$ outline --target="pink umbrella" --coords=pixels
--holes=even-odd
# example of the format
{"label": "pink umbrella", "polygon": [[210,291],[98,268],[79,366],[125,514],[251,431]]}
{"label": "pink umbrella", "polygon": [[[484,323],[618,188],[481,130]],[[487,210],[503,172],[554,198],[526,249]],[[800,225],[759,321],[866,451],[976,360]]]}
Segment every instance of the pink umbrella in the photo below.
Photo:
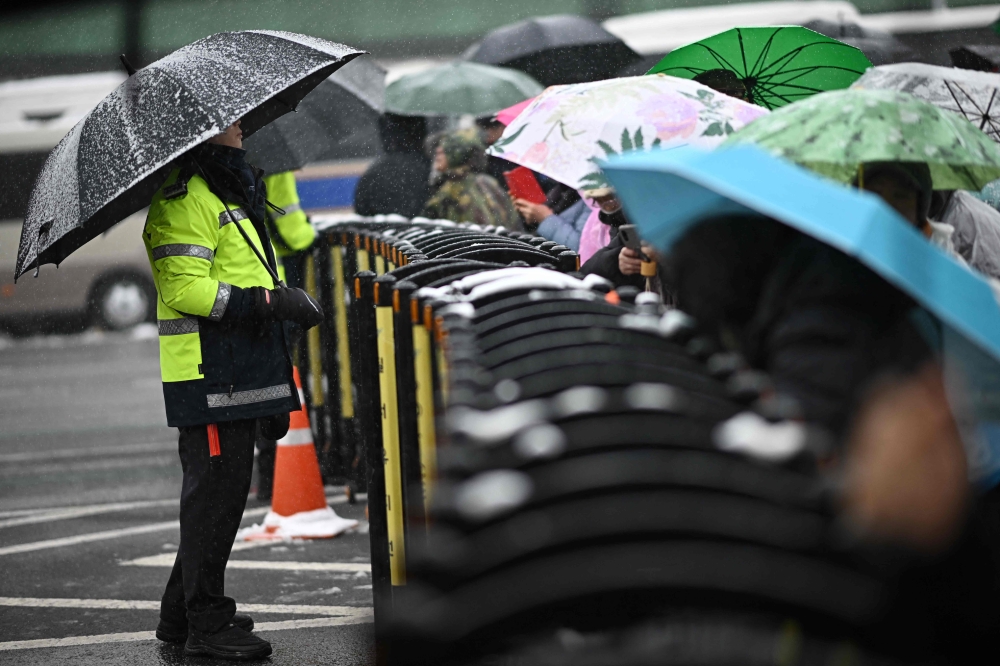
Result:
{"label": "pink umbrella", "polygon": [[497,113],[496,116],[497,121],[506,126],[510,124],[535,98],[529,98],[519,103],[502,110]]}

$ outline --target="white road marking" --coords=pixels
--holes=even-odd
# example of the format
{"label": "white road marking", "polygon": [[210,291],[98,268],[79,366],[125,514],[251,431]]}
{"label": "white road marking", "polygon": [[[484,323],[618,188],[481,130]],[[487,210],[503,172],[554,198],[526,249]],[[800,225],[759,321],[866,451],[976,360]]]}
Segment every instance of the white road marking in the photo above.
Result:
{"label": "white road marking", "polygon": [[171,529],[180,529],[178,520],[164,522],[155,523],[126,528],[105,531],[47,540],[14,545],[0,548],[0,555],[5,555],[29,552],[45,549],[77,545],[90,542]]}
{"label": "white road marking", "polygon": [[[369,563],[357,562],[314,562],[279,561],[229,560],[227,569],[280,570],[307,571],[352,572],[371,572],[371,567]],[[165,553],[121,562],[121,566],[172,567],[177,553]]]}
{"label": "white road marking", "polygon": [[27,515],[0,520],[0,528],[70,519],[121,511],[143,508],[163,506],[179,506],[179,499],[170,499],[168,500],[158,500],[116,503],[76,507],[71,507],[40,511]]}
{"label": "white road marking", "polygon": [[[71,546],[79,544],[170,529],[179,529],[179,521],[174,520],[131,527],[34,542],[0,547],[0,556],[14,554],[59,547]],[[270,507],[261,507],[247,510],[243,513],[244,518],[264,515],[269,512]],[[346,503],[346,496],[339,495],[328,499],[328,503],[333,505]]]}
{"label": "white road marking", "polygon": [[0,454],[0,463],[10,463],[40,461],[49,461],[61,459],[70,459],[110,455],[145,453],[159,453],[169,451],[177,451],[177,441],[172,442],[158,442],[119,446],[106,446],[86,448],[69,448],[44,451],[31,451]]}
{"label": "white road marking", "polygon": [[[57,608],[132,610],[143,610],[160,611],[160,601],[103,599],[57,598],[34,598],[0,597],[0,607]],[[262,613],[334,616],[355,615],[366,607],[317,605],[257,604],[242,604],[238,606],[240,611]]]}
{"label": "white road marking", "polygon": [[177,465],[176,454],[152,456],[104,458],[78,461],[74,460],[66,461],[46,462],[35,465],[27,466],[6,465],[0,469],[0,476],[11,477],[26,475],[39,476],[57,474],[158,467],[171,467]]}
{"label": "white road marking", "polygon": [[[40,639],[17,641],[0,642],[0,651],[6,651],[39,648],[48,648],[132,642],[155,640],[155,633],[151,631],[80,636],[51,639]],[[255,623],[255,632],[263,632],[349,625],[373,622],[372,609],[357,609],[357,614],[334,617]]]}
{"label": "white road marking", "polygon": [[0,518],[5,518],[13,516],[22,516],[43,513],[51,509],[39,508],[37,509],[28,509],[12,510],[0,511]]}

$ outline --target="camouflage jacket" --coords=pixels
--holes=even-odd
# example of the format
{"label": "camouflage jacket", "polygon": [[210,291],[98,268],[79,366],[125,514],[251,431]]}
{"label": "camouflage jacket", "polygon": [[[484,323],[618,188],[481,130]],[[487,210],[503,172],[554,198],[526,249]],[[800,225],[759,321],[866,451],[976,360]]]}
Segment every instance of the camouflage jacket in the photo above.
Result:
{"label": "camouflage jacket", "polygon": [[485,174],[467,171],[463,174],[452,173],[444,176],[426,204],[423,213],[426,217],[473,223],[481,225],[495,225],[513,229],[520,228],[520,218],[509,198],[492,177]]}

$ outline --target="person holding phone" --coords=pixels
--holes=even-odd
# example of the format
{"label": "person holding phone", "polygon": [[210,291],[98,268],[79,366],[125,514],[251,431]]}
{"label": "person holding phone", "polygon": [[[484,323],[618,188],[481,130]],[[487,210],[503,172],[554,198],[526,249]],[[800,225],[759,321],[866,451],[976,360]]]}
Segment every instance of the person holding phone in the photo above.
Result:
{"label": "person holding phone", "polygon": [[[509,177],[512,172],[507,172],[512,201],[524,221],[526,229],[540,236],[570,248],[574,251],[579,251],[582,231],[593,210],[586,200],[575,190],[558,182],[546,196],[534,182],[543,198],[535,197],[531,199],[521,196],[520,189],[514,186],[519,182]],[[534,176],[528,169],[520,168],[534,181]]]}
{"label": "person holding phone", "polygon": [[649,246],[630,242],[632,247],[627,246],[620,229],[630,224],[623,211],[621,203],[613,189],[608,187],[584,191],[584,195],[592,198],[601,210],[599,215],[600,221],[611,228],[611,236],[609,244],[605,247],[596,251],[583,265],[579,271],[585,275],[596,274],[607,279],[616,286],[633,286],[644,291],[647,287],[646,280],[641,274],[643,255],[656,262],[656,252]]}

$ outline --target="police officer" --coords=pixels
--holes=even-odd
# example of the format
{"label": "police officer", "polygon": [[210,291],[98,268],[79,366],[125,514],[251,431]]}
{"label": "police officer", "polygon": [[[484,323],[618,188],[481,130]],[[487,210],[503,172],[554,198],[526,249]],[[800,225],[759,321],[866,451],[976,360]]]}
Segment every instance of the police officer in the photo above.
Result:
{"label": "police officer", "polygon": [[[267,211],[267,227],[278,262],[278,276],[290,286],[301,288],[304,284],[304,265],[305,253],[315,242],[316,232],[302,210],[293,171],[286,171],[264,176],[268,202],[274,203],[274,208],[269,207]],[[257,459],[258,473],[257,500],[269,501],[272,496],[274,469],[276,454],[276,441],[259,437],[257,444],[258,454]],[[299,331],[298,327],[291,326],[289,332],[292,336],[293,345]]]}
{"label": "police officer", "polygon": [[274,440],[287,432],[289,412],[300,408],[282,323],[291,320],[307,329],[319,323],[322,314],[317,303],[301,290],[277,285],[263,262],[277,270],[265,224],[266,192],[260,173],[245,162],[239,121],[184,156],[152,200],[143,234],[156,287],[161,371],[168,424],[179,429],[179,450],[183,472],[180,548],[162,599],[158,639],[185,644],[185,654],[240,659],[262,657],[271,654],[270,643],[251,634],[253,619],[236,612],[235,601],[224,594],[224,573],[249,491],[257,429]]}

